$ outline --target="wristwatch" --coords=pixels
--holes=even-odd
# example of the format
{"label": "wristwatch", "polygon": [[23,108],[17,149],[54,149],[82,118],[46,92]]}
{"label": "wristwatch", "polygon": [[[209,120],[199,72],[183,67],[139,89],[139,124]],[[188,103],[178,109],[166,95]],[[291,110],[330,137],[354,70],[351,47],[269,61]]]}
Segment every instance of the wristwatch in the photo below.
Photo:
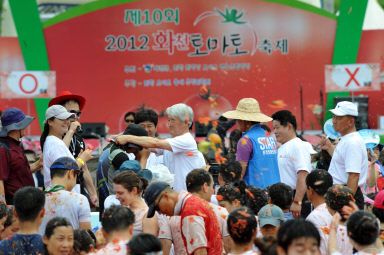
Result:
{"label": "wristwatch", "polygon": [[301,206],[302,205],[302,201],[293,201],[293,203],[295,203]]}

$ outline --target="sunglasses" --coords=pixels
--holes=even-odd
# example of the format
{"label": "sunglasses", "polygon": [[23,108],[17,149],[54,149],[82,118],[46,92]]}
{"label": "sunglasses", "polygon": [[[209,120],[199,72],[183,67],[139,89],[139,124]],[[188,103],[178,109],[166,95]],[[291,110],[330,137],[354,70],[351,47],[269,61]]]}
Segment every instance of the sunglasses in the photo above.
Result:
{"label": "sunglasses", "polygon": [[126,119],[125,122],[132,123],[134,123],[134,120],[128,119]]}
{"label": "sunglasses", "polygon": [[82,113],[83,112],[79,111],[72,110],[68,112],[75,114],[76,116],[77,114],[78,119],[81,115]]}

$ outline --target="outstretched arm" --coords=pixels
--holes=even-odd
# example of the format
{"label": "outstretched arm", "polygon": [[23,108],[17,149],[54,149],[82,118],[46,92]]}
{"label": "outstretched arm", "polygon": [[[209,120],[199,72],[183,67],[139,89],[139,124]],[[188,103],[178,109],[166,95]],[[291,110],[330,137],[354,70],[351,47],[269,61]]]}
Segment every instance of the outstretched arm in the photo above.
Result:
{"label": "outstretched arm", "polygon": [[167,150],[172,151],[172,148],[168,141],[155,138],[151,137],[143,136],[123,135],[115,137],[115,143],[123,145],[127,143],[131,143],[139,145],[146,148],[154,148],[163,149]]}

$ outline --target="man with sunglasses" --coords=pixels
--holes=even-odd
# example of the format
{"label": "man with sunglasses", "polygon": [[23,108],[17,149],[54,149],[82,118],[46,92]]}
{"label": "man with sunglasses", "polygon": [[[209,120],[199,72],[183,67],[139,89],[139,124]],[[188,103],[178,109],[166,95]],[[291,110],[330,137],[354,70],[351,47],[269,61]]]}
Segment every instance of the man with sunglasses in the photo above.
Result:
{"label": "man with sunglasses", "polygon": [[[58,96],[49,101],[49,106],[57,104],[64,106],[68,112],[75,114],[75,119],[71,123],[70,127],[68,131],[63,138],[64,143],[67,145],[74,158],[77,158],[81,151],[85,151],[85,144],[83,139],[79,133],[81,129],[81,125],[79,121],[86,101],[85,98],[79,95],[72,94],[70,91],[62,91]],[[95,206],[97,206],[98,200],[96,190],[93,184],[91,175],[88,169],[86,163],[82,169],[83,170],[78,180],[80,184],[81,192],[85,196],[89,197],[90,202]],[[87,191],[86,193],[85,188]]]}
{"label": "man with sunglasses", "polygon": [[71,223],[74,229],[91,229],[90,219],[91,219],[90,207],[87,199],[84,195],[72,192],[71,191],[77,183],[77,178],[80,172],[76,161],[68,157],[61,157],[52,164],[50,168],[50,172],[52,180],[51,186],[47,187],[45,191],[46,200],[45,203],[45,212],[43,221],[39,228],[39,232],[42,236],[44,234],[46,225],[49,220],[57,216],[66,217]]}

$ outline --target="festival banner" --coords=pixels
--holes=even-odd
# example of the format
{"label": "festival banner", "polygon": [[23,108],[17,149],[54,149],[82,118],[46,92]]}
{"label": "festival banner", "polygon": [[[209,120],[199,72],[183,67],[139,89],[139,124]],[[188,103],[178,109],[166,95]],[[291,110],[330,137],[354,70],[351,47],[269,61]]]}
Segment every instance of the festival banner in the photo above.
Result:
{"label": "festival banner", "polygon": [[[300,121],[301,111],[309,119],[314,119],[311,109],[305,106],[321,103],[321,92],[324,82],[323,67],[332,61],[333,44],[336,26],[336,18],[326,12],[303,4],[292,6],[271,1],[244,0],[240,1],[182,1],[174,0],[166,1],[145,0],[130,2],[126,1],[110,6],[102,6],[97,1],[74,8],[43,24],[47,50],[51,69],[57,72],[57,91],[68,90],[86,97],[87,101],[84,111],[84,118],[105,121],[113,134],[125,129],[123,117],[126,112],[143,107],[151,107],[159,113],[159,133],[167,133],[165,112],[167,107],[177,103],[185,103],[191,106],[195,113],[194,120],[216,120],[223,112],[234,109],[241,98],[252,97],[258,99],[262,111],[269,115],[280,109],[290,109]],[[300,108],[300,87],[302,87],[304,109]],[[309,120],[303,128],[311,128]]]}

